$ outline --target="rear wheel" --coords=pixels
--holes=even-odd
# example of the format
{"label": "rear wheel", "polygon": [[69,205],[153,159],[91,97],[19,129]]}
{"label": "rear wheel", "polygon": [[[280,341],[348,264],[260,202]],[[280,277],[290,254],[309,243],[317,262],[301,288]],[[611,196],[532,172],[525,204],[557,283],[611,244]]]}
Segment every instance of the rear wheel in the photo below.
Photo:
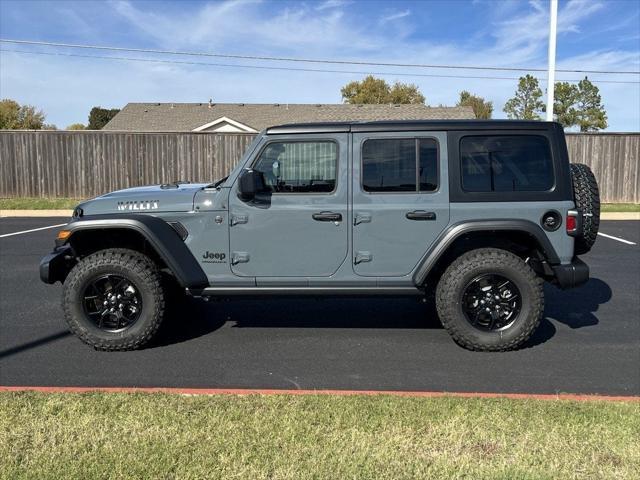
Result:
{"label": "rear wheel", "polygon": [[442,324],[458,344],[470,350],[487,351],[502,351],[517,348],[529,339],[540,323],[544,308],[542,281],[522,259],[510,252],[498,249],[487,248],[470,251],[457,258],[446,270],[439,281],[436,291],[436,307]]}
{"label": "rear wheel", "polygon": [[154,262],[141,253],[126,249],[106,249],[90,255],[78,262],[68,275],[63,288],[63,306],[65,317],[71,331],[78,336],[81,340],[99,350],[130,350],[140,348],[152,339],[161,324],[164,314],[164,298],[160,272]]}
{"label": "rear wheel", "polygon": [[574,199],[576,206],[582,214],[583,224],[582,233],[575,239],[575,254],[580,255],[589,252],[593,246],[596,240],[600,221],[600,205],[599,190],[596,178],[591,170],[587,165],[581,164],[570,164],[574,195]]}

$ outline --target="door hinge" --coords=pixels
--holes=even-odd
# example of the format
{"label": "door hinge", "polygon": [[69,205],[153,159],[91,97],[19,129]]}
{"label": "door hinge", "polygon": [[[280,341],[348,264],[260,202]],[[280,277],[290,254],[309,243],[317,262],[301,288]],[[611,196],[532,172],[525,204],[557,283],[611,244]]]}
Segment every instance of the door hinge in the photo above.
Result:
{"label": "door hinge", "polygon": [[362,223],[370,223],[372,219],[372,217],[370,213],[356,213],[355,217],[354,218],[354,226],[358,225]]}
{"label": "door hinge", "polygon": [[245,252],[233,252],[232,255],[231,264],[234,265],[241,263],[248,263],[250,259],[250,257],[249,253]]}
{"label": "door hinge", "polygon": [[358,251],[355,256],[354,263],[356,265],[360,263],[371,262],[372,260],[372,256],[370,252],[364,251]]}
{"label": "door hinge", "polygon": [[248,215],[231,215],[230,218],[230,225],[233,226],[239,224],[244,224],[248,223]]}

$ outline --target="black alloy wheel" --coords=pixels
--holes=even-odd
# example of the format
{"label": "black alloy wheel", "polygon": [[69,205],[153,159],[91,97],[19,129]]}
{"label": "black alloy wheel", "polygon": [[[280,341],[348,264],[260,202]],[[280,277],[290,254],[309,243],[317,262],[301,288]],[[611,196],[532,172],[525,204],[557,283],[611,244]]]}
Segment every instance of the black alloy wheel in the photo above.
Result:
{"label": "black alloy wheel", "polygon": [[83,294],[83,305],[84,311],[88,318],[95,326],[104,331],[113,333],[120,332],[132,326],[138,319],[142,311],[142,297],[140,291],[134,283],[121,275],[108,274],[99,276],[90,280]]}
{"label": "black alloy wheel", "polygon": [[544,312],[544,300],[543,281],[522,258],[510,251],[494,248],[480,248],[463,253],[449,265],[439,280],[436,291],[436,307],[442,324],[457,343],[467,349],[478,351],[503,351],[515,349],[526,343],[541,322]]}
{"label": "black alloy wheel", "polygon": [[467,321],[476,328],[485,331],[498,331],[506,329],[514,323],[520,313],[522,302],[519,290],[514,282],[501,275],[487,273],[477,276],[466,285],[463,295],[463,308]]}

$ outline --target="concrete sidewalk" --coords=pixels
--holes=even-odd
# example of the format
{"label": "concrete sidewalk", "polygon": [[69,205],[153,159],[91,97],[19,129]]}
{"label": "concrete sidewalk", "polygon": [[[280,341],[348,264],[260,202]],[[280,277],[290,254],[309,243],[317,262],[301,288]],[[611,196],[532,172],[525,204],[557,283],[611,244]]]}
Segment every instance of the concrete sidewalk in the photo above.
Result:
{"label": "concrete sidewalk", "polygon": [[[65,217],[70,218],[72,215],[72,210],[0,210],[0,218],[3,217]],[[601,220],[640,220],[640,212],[603,212],[601,215]]]}
{"label": "concrete sidewalk", "polygon": [[10,209],[12,210],[0,210],[0,217],[66,217],[71,218],[72,214],[72,210],[17,210]]}

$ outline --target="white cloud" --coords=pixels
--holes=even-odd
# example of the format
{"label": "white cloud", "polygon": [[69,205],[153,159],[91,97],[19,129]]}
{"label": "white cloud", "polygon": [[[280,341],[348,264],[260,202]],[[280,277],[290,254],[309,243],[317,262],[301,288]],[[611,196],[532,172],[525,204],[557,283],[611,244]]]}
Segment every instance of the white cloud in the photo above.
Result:
{"label": "white cloud", "polygon": [[362,42],[366,37],[362,27],[346,19],[343,11],[338,5],[318,11],[302,3],[298,6],[285,8],[266,18],[264,13],[255,4],[260,2],[250,1],[228,1],[205,4],[195,15],[191,12],[180,15],[167,16],[141,9],[127,1],[119,1],[116,5],[116,11],[134,26],[167,48],[195,48],[207,51],[227,47],[236,50],[240,44],[246,49],[248,44],[253,52],[260,51],[265,52],[274,50],[287,51],[299,50],[325,52],[327,48],[334,50],[347,45],[358,48],[374,49],[384,44],[374,45]]}
{"label": "white cloud", "polygon": [[[506,19],[496,18],[494,22],[494,29],[492,34],[495,39],[495,50],[503,52],[515,51],[523,63],[534,60],[547,45],[549,28],[549,10],[543,7],[539,1],[533,1],[529,3],[534,9],[525,15],[512,15]],[[603,3],[581,0],[570,0],[559,10],[558,15],[557,31],[560,42],[563,35],[569,33],[578,33],[580,21],[584,20],[603,8]],[[513,62],[513,54],[505,58],[509,63]]]}
{"label": "white cloud", "polygon": [[383,24],[409,16],[411,13],[409,9],[404,10],[396,12],[381,16],[379,20],[379,23]]}
{"label": "white cloud", "polygon": [[333,8],[341,8],[353,2],[346,0],[326,0],[315,7],[316,10],[320,11]]}

